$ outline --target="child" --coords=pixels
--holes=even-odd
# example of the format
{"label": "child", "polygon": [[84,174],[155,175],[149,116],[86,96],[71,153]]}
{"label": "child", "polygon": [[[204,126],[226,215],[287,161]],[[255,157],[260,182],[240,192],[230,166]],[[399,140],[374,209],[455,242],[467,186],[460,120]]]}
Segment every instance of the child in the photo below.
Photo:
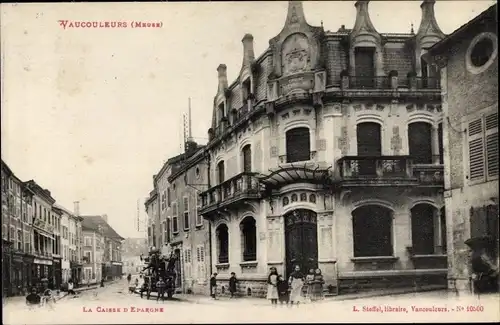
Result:
{"label": "child", "polygon": [[30,294],[26,296],[26,303],[30,308],[30,309],[34,307],[35,306],[40,306],[41,302],[41,298],[37,293],[37,292],[36,288],[32,288]]}
{"label": "child", "polygon": [[231,276],[229,280],[229,284],[230,296],[231,294],[230,298],[234,298],[237,288],[237,281],[238,281],[235,275],[235,272],[231,272]]}
{"label": "child", "polygon": [[312,299],[313,292],[314,278],[315,274],[314,273],[314,269],[310,269],[309,272],[306,277],[306,291],[305,295],[306,301],[311,301]]}
{"label": "child", "polygon": [[270,300],[272,305],[276,306],[277,305],[278,297],[278,291],[277,287],[278,281],[278,276],[277,269],[273,267],[270,269],[270,273],[268,277],[267,300],[268,299]]}
{"label": "child", "polygon": [[278,294],[279,300],[282,306],[285,302],[288,306],[289,300],[289,288],[287,280],[286,282],[282,275],[279,275],[278,278]]}
{"label": "child", "polygon": [[211,278],[210,281],[210,290],[211,296],[213,299],[217,299],[216,296],[217,287],[217,283],[216,276],[217,278],[217,273],[214,273]]}

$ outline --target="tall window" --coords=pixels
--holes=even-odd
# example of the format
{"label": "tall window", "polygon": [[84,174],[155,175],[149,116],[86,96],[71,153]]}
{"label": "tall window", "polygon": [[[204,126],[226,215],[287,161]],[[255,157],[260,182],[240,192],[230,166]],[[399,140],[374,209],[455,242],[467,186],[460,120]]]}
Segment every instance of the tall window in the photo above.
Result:
{"label": "tall window", "polygon": [[354,257],[393,256],[392,237],[392,212],[388,209],[384,207],[376,205],[368,205],[357,208],[352,213],[354,245]]}
{"label": "tall window", "polygon": [[498,178],[498,113],[493,113],[481,117],[474,120],[469,123],[468,128],[469,158],[469,176],[471,181],[486,181]]}
{"label": "tall window", "polygon": [[201,214],[197,211],[201,208],[202,204],[201,196],[197,193],[196,196],[197,201],[196,210],[196,224],[197,226],[201,226],[203,223],[203,218]]}
{"label": "tall window", "polygon": [[[359,123],[356,128],[357,144],[357,148],[358,156],[362,157],[376,157],[381,156],[382,151],[381,142],[381,128],[380,124],[372,122],[366,122],[362,123]],[[363,176],[372,176],[376,175],[376,161],[370,158],[366,158],[366,160],[360,160],[358,173]]]}
{"label": "tall window", "polygon": [[240,226],[242,238],[243,261],[256,261],[256,249],[257,243],[256,239],[257,235],[256,228],[256,220],[252,217],[247,217],[241,222]]}
{"label": "tall window", "polygon": [[161,194],[161,207],[162,211],[165,210],[167,205],[166,200],[166,193],[164,190]]}
{"label": "tall window", "polygon": [[413,254],[418,255],[429,255],[435,253],[435,209],[433,206],[426,204],[419,204],[411,209],[411,222],[412,242]]}
{"label": "tall window", "polygon": [[432,164],[432,128],[431,124],[424,122],[416,122],[408,125],[408,131],[409,151],[410,155],[413,159],[413,162],[417,164]]}
{"label": "tall window", "polygon": [[438,125],[438,137],[439,155],[439,162],[440,164],[444,164],[444,150],[443,141],[444,143],[443,134],[443,125],[444,124],[440,123]]}
{"label": "tall window", "polygon": [[184,228],[185,230],[189,229],[189,208],[189,202],[188,197],[184,197],[183,200],[183,210],[184,208],[183,216]]}
{"label": "tall window", "polygon": [[249,145],[245,145],[242,150],[243,166],[243,172],[251,172],[252,170],[252,163],[251,158],[252,160],[251,151],[251,146]]}
{"label": "tall window", "polygon": [[375,70],[375,64],[374,55],[375,49],[371,47],[356,47],[354,55],[355,55],[355,81],[354,88],[373,88],[375,84],[374,82]]}
{"label": "tall window", "polygon": [[178,212],[177,202],[176,204],[176,202],[172,204],[172,214],[173,212],[172,221],[172,232],[175,234],[179,232]]}
{"label": "tall window", "polygon": [[216,231],[218,247],[218,263],[228,263],[229,261],[228,257],[229,251],[229,236],[228,229],[227,225],[223,224],[222,224],[217,227]]}
{"label": "tall window", "polygon": [[170,207],[171,205],[171,193],[170,188],[167,188],[167,206]]}
{"label": "tall window", "polygon": [[306,161],[310,160],[310,133],[309,128],[303,127],[297,127],[286,132],[286,159],[287,163],[290,163],[302,161]]}
{"label": "tall window", "polygon": [[23,235],[22,230],[18,229],[17,232],[17,249],[20,251],[22,251],[23,247]]}
{"label": "tall window", "polygon": [[220,161],[217,165],[217,171],[218,183],[220,184],[224,182],[225,178],[225,170],[224,161]]}
{"label": "tall window", "polygon": [[206,277],[205,264],[205,248],[203,244],[197,246],[196,254],[197,258],[197,264],[198,282],[201,283],[205,282]]}

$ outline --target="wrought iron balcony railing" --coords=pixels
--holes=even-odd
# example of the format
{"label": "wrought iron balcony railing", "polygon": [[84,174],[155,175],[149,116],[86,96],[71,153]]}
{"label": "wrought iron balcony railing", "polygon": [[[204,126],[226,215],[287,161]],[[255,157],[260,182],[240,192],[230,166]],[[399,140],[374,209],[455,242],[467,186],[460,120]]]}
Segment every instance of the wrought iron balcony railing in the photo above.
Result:
{"label": "wrought iron balcony railing", "polygon": [[379,77],[369,76],[349,76],[349,87],[353,89],[390,89],[391,85],[390,78],[386,76]]}
{"label": "wrought iron balcony railing", "polygon": [[243,172],[222,183],[212,187],[206,191],[200,194],[202,203],[200,211],[202,213],[206,210],[215,205],[219,206],[232,203],[240,199],[257,198],[260,194],[260,185],[255,173]]}
{"label": "wrought iron balcony railing", "polygon": [[367,185],[408,185],[443,186],[443,165],[432,164],[418,165],[414,164],[412,158],[408,156],[346,156],[338,160],[338,167],[341,181],[360,186]]}
{"label": "wrought iron balcony railing", "polygon": [[440,89],[440,78],[434,77],[415,77],[416,87],[414,88],[421,89]]}

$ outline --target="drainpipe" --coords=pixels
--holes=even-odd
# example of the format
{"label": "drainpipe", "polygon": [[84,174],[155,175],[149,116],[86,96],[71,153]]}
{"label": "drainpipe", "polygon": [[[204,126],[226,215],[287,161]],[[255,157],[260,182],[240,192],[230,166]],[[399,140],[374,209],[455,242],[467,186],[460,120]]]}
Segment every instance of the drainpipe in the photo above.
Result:
{"label": "drainpipe", "polygon": [[[210,266],[210,277],[211,277],[213,273],[212,248],[212,224],[210,220],[209,221],[209,246]],[[211,186],[210,168],[211,164],[210,156],[208,153],[207,158],[207,178],[208,190]]]}

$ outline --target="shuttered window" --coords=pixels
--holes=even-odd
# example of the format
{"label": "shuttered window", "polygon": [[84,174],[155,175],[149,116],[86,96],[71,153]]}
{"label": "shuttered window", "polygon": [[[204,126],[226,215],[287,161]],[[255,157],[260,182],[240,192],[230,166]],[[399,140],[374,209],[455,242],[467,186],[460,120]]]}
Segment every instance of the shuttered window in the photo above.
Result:
{"label": "shuttered window", "polygon": [[197,273],[198,283],[201,284],[205,282],[207,277],[206,275],[205,262],[205,254],[204,245],[198,245],[197,248]]}
{"label": "shuttered window", "polygon": [[485,120],[486,132],[485,130],[486,142],[486,158],[487,156],[486,165],[486,172],[488,178],[498,176],[498,113],[494,113],[486,116]]}
{"label": "shuttered window", "polygon": [[483,181],[498,177],[498,113],[492,113],[469,122],[468,127],[469,162],[470,181]]}
{"label": "shuttered window", "polygon": [[178,212],[178,210],[177,203],[173,203],[172,206],[173,211],[172,222],[172,231],[174,234],[179,232]]}

